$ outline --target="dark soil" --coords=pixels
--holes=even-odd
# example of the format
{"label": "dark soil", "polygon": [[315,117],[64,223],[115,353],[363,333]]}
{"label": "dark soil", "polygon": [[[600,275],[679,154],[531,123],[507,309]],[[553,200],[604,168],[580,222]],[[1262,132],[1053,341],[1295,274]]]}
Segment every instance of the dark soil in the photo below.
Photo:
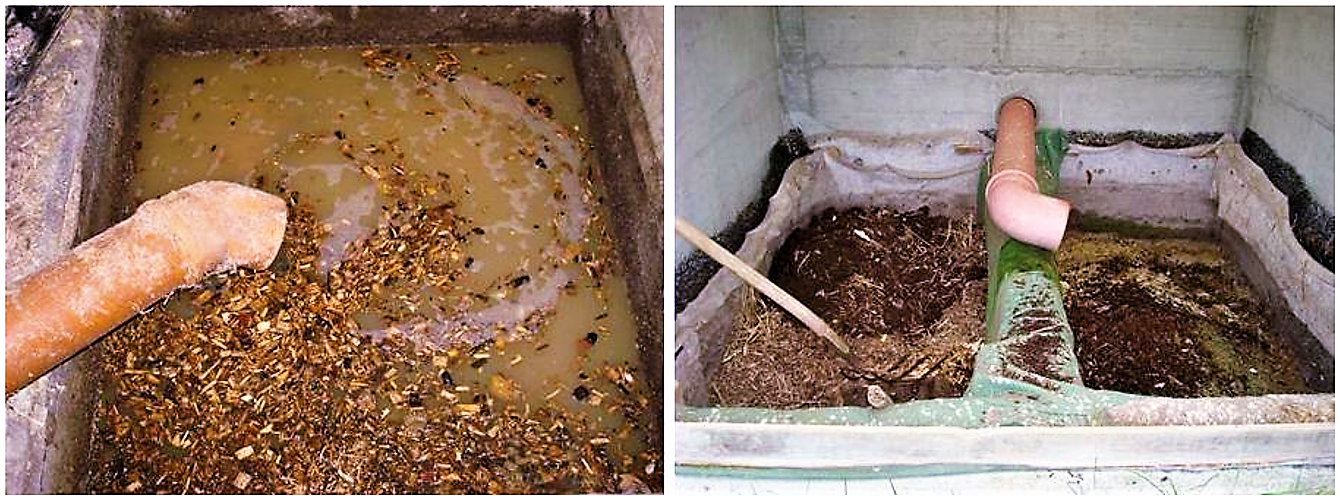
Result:
{"label": "dark soil", "polygon": [[959,237],[962,247],[953,250],[950,221],[946,218],[930,216],[927,208],[901,214],[885,209],[853,209],[841,212],[829,210],[816,217],[809,226],[796,231],[778,251],[769,274],[777,284],[830,321],[834,329],[851,338],[878,337],[894,333],[908,335],[922,332],[954,302],[967,281],[986,278],[985,252],[972,247],[971,231],[964,229]]}
{"label": "dark soil", "polygon": [[[853,348],[853,361],[844,361],[833,348],[780,308],[747,292],[720,368],[710,384],[712,405],[787,408],[846,405],[867,406],[866,386],[878,385],[896,402],[963,395],[983,331],[986,269],[979,230],[966,231],[970,222],[929,216],[925,210],[901,214],[880,208],[824,212],[789,238],[774,258],[771,278],[825,318]],[[1066,310],[1075,338],[1082,383],[1089,388],[1177,398],[1333,392],[1333,384],[1307,382],[1300,371],[1298,353],[1277,334],[1278,326],[1215,242],[1175,238],[1131,238],[1073,231],[1057,256],[1063,280],[1067,283]],[[1006,353],[1007,367],[1024,370],[1013,376],[1069,381],[1056,364],[1059,338],[1034,336]]]}
{"label": "dark soil", "polygon": [[[853,348],[854,360],[845,362],[833,348],[780,308],[748,291],[719,369],[711,383],[711,404],[782,409],[814,406],[867,405],[866,386],[879,385],[896,402],[963,395],[983,331],[986,267],[980,231],[968,221],[933,217],[924,209],[902,214],[885,209],[828,210],[791,236],[777,253],[770,274],[772,279],[826,319]],[[1087,387],[1144,395],[1182,398],[1296,393],[1335,392],[1331,380],[1310,383],[1302,375],[1296,350],[1282,339],[1269,313],[1216,242],[1181,238],[1125,238],[1118,235],[1072,230],[1056,257],[1067,288],[1065,306],[1075,338],[1082,383]],[[1007,366],[1055,380],[1066,380],[1055,363],[1057,337],[1033,337],[1007,353]]]}
{"label": "dark soil", "polygon": [[986,265],[979,227],[974,226],[971,218],[951,219],[930,215],[926,208],[904,214],[880,208],[860,208],[841,211],[829,209],[792,234],[775,255],[770,277],[823,318],[852,346],[853,361],[844,361],[831,346],[772,303],[758,300],[747,294],[721,366],[712,382],[712,402],[716,405],[786,408],[839,405],[866,405],[867,385],[879,385],[895,402],[961,396],[966,388],[983,329]]}
{"label": "dark soil", "polygon": [[[1078,131],[1066,131],[1066,138],[1068,143],[1096,147],[1113,146],[1129,140],[1150,148],[1161,149],[1177,149],[1213,143],[1224,134],[1219,132],[1179,133],[1168,134],[1137,130],[1118,132]],[[996,132],[994,129],[978,131],[994,141]]]}
{"label": "dark soil", "polygon": [[1077,348],[1083,380],[1089,387],[1147,395],[1174,397],[1200,397],[1207,381],[1217,379],[1210,371],[1211,355],[1191,338],[1198,326],[1197,320],[1157,305],[1138,286],[1120,285],[1074,303],[1069,309],[1071,321],[1080,341]]}
{"label": "dark soil", "polygon": [[1026,338],[1025,341],[1004,352],[1004,356],[1008,364],[1027,370],[1037,375],[1056,381],[1069,381],[1069,378],[1057,371],[1057,355],[1061,348],[1061,339],[1054,336],[1035,336]]}
{"label": "dark soil", "polygon": [[1298,371],[1296,354],[1273,333],[1264,310],[1217,247],[1211,243],[1171,239],[1130,240],[1106,234],[1080,234],[1068,236],[1059,258],[1063,279],[1070,285],[1066,297],[1067,314],[1076,337],[1076,349],[1083,382],[1086,387],[1146,395],[1182,398],[1318,392],[1325,389],[1310,389]]}

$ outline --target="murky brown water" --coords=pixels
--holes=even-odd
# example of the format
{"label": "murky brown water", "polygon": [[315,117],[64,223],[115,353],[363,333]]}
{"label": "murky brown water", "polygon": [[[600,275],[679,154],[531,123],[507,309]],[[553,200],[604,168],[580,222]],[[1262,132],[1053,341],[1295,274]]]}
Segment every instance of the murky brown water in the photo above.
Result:
{"label": "murky brown water", "polygon": [[[462,237],[451,243],[449,262],[464,269],[430,285],[389,275],[377,304],[397,304],[396,312],[366,310],[351,314],[359,335],[374,341],[406,341],[433,363],[405,366],[406,373],[435,380],[444,369],[442,394],[424,399],[424,406],[447,405],[479,392],[524,412],[548,406],[578,416],[615,439],[624,455],[637,455],[647,449],[609,396],[616,387],[624,393],[638,379],[636,333],[624,280],[613,267],[595,188],[588,181],[593,161],[583,138],[585,124],[575,72],[567,50],[557,45],[466,45],[450,47],[414,47],[383,50],[323,49],[276,52],[241,52],[160,58],[147,67],[140,134],[136,142],[133,196],[142,202],[199,180],[225,180],[258,186],[309,205],[323,234],[310,273],[333,278],[374,234],[400,228],[388,208],[409,204],[447,212]],[[206,314],[196,295],[179,294],[165,305],[183,321]],[[387,405],[384,415],[400,422],[412,412]],[[305,267],[304,257],[280,257]]]}

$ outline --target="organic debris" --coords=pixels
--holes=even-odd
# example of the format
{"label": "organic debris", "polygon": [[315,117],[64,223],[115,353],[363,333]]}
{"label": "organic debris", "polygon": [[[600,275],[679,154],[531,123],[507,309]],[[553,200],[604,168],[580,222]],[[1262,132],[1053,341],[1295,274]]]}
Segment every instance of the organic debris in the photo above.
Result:
{"label": "organic debris", "polygon": [[980,227],[975,226],[971,215],[953,219],[930,215],[926,209],[901,214],[885,208],[859,208],[843,211],[827,210],[790,236],[774,258],[771,278],[826,320],[851,345],[856,367],[849,366],[824,342],[779,307],[748,290],[742,294],[742,304],[721,365],[710,385],[713,405],[788,408],[843,405],[880,406],[885,395],[893,402],[963,395],[983,335],[985,256]]}
{"label": "organic debris", "polygon": [[313,273],[315,230],[309,209],[295,202],[283,253],[288,264],[264,271],[239,271],[212,281],[202,290],[177,293],[191,296],[196,315],[183,320],[162,302],[105,339],[103,367],[108,379],[97,414],[93,481],[96,491],[151,493],[228,493],[233,488],[250,493],[508,493],[617,491],[623,475],[655,467],[660,460],[654,448],[630,456],[616,443],[590,444],[590,440],[611,433],[624,437],[634,434],[654,394],[631,376],[630,368],[608,368],[619,380],[591,380],[584,384],[607,396],[601,405],[626,419],[618,431],[604,431],[552,404],[536,410],[516,406],[512,382],[498,375],[488,389],[457,386],[446,369],[481,353],[473,351],[424,352],[392,339],[379,346],[357,335],[354,315],[364,298],[333,280],[326,284]]}
{"label": "organic debris", "polygon": [[1299,374],[1297,355],[1273,332],[1263,307],[1216,243],[1183,239],[1129,239],[1112,234],[1070,233],[1056,256],[1063,280],[1068,284],[1065,307],[1075,335],[1082,381],[1086,387],[1145,395],[1182,398],[1261,395],[1278,393],[1333,392],[1333,390],[1310,389]]}
{"label": "organic debris", "polygon": [[[854,209],[846,211],[828,210],[791,235],[773,259],[772,278],[831,323],[850,342],[859,362],[855,368],[842,365],[829,348],[781,309],[745,289],[739,313],[709,393],[712,405],[783,409],[837,405],[883,406],[885,392],[892,402],[963,395],[984,325],[985,256],[979,232],[929,231],[947,226],[944,219],[927,218],[925,211],[900,215],[883,209]],[[1136,239],[1071,230],[1056,257],[1066,289],[1065,306],[1075,339],[1082,384],[1090,388],[1166,397],[1211,397],[1335,391],[1329,381],[1307,383],[1299,370],[1306,362],[1281,338],[1263,306],[1216,243],[1183,239]],[[1054,337],[1033,337],[1007,351],[1007,367],[1064,382],[1056,357],[1062,340]],[[1040,322],[1019,324],[1021,330],[1053,329]],[[951,220],[947,228],[970,228],[971,219]]]}
{"label": "organic debris", "polygon": [[815,217],[810,226],[796,231],[777,252],[770,274],[777,283],[830,322],[838,333],[855,338],[880,337],[895,333],[922,333],[955,301],[967,281],[986,278],[985,252],[970,216],[957,219],[930,216],[928,208],[900,214],[888,209],[853,209],[841,212],[830,209]]}
{"label": "organic debris", "polygon": [[[273,158],[255,172],[253,183],[287,199],[290,220],[279,256],[267,271],[235,270],[155,305],[102,340],[104,384],[95,413],[89,489],[107,493],[562,493],[660,490],[662,466],[656,427],[647,423],[658,390],[649,388],[634,366],[580,354],[570,363],[574,376],[540,401],[526,395],[517,378],[529,359],[510,349],[536,334],[556,316],[547,307],[529,311],[527,322],[499,330],[444,333],[440,338],[413,337],[399,327],[435,323],[448,313],[473,312],[507,304],[561,265],[576,271],[557,284],[558,294],[571,294],[580,279],[598,285],[609,277],[613,243],[597,213],[569,209],[596,200],[588,184],[544,186],[562,212],[583,221],[555,251],[452,305],[443,304],[442,291],[474,263],[463,251],[471,239],[484,239],[484,229],[458,214],[456,206],[471,190],[470,182],[412,169],[400,138],[367,138],[350,127],[316,135],[299,135],[290,142],[292,149],[337,140],[339,151],[392,202],[381,206],[381,226],[348,247],[348,253],[325,271],[319,265],[320,247],[331,228],[316,218],[310,194],[295,192]],[[458,58],[440,55],[428,69],[402,51],[371,50],[361,53],[369,71],[387,79],[414,78],[428,85],[461,68]],[[576,332],[552,333],[556,340],[600,340],[603,348],[622,336],[598,321],[609,314],[598,309],[593,321]],[[572,137],[578,153],[587,151],[583,139]],[[583,388],[584,401],[563,394]],[[464,82],[478,78],[453,74]]]}

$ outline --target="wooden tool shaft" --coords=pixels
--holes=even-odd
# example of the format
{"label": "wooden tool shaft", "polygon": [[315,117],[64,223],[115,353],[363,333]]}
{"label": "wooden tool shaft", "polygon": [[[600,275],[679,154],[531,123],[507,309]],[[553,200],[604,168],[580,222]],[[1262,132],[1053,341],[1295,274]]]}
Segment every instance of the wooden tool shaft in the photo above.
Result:
{"label": "wooden tool shaft", "polygon": [[675,225],[676,232],[683,238],[739,277],[746,283],[779,304],[817,334],[830,342],[844,355],[849,354],[851,350],[822,319],[798,300],[714,241],[687,221],[677,217]]}

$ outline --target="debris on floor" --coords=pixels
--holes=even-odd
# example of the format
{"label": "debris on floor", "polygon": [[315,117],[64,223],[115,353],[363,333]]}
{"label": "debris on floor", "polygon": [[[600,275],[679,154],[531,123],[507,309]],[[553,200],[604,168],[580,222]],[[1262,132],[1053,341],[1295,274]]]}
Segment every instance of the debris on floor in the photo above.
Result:
{"label": "debris on floor", "polygon": [[562,46],[492,45],[479,46],[244,52],[181,56],[167,64],[148,67],[142,126],[135,141],[137,196],[149,197],[199,176],[231,177],[278,194],[289,203],[289,224],[279,256],[267,271],[238,270],[173,294],[101,341],[103,388],[95,404],[89,490],[100,493],[258,493],[325,494],[646,492],[662,490],[659,424],[648,424],[660,394],[639,371],[636,329],[593,185],[574,72]]}
{"label": "debris on floor", "polygon": [[855,366],[848,365],[830,346],[773,303],[746,290],[740,314],[711,387],[712,404],[722,406],[750,406],[783,409],[835,405],[882,406],[884,397],[894,402],[963,395],[983,333],[986,265],[980,229],[971,216],[952,218],[930,215],[927,209],[901,213],[885,208],[858,208],[842,211],[828,210],[815,217],[808,227],[797,230],[776,253],[770,277],[825,319],[852,348]]}
{"label": "debris on floor", "polygon": [[1067,285],[1066,310],[1075,335],[1082,380],[1086,387],[1153,396],[1186,398],[1315,392],[1305,384],[1296,366],[1297,356],[1272,332],[1263,306],[1215,242],[1172,238],[1134,239],[1106,233],[1070,232],[1057,255],[1059,271]]}

